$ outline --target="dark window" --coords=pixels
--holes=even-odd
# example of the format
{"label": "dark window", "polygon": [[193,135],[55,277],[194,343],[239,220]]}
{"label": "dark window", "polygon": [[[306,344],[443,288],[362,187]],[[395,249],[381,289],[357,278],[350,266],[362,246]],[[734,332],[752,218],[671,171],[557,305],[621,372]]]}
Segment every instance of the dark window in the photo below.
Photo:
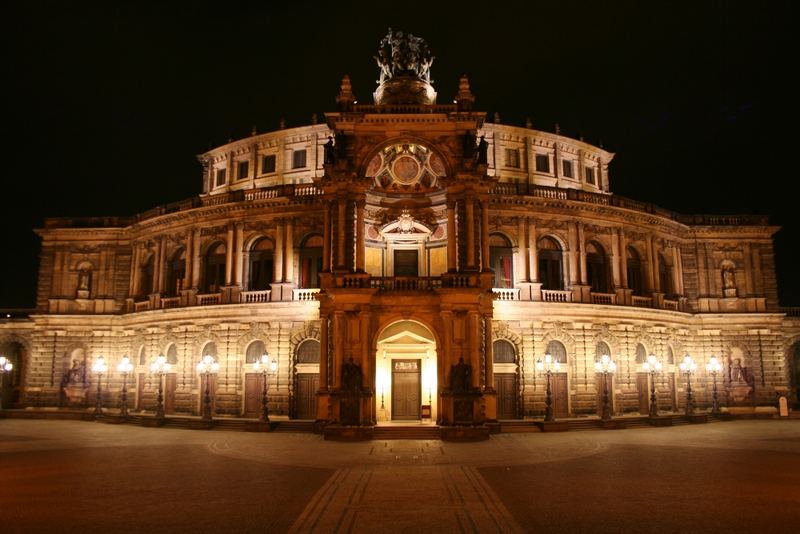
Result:
{"label": "dark window", "polygon": [[205,274],[203,288],[204,292],[209,293],[217,293],[225,283],[226,253],[226,248],[225,244],[220,243],[210,248],[206,256]]}
{"label": "dark window", "polygon": [[494,272],[494,288],[513,288],[513,250],[510,243],[504,236],[497,234],[490,235],[490,266]]}
{"label": "dark window", "polygon": [[312,236],[306,240],[300,251],[300,272],[299,287],[304,288],[316,288],[320,287],[319,278],[319,274],[322,270],[323,262],[323,241],[321,236]]}
{"label": "dark window", "polygon": [[264,174],[274,173],[276,170],[276,155],[266,155],[262,157],[261,169],[261,173]]}
{"label": "dark window", "polygon": [[293,167],[294,169],[306,167],[306,150],[304,149],[302,150],[295,150],[293,153]]}
{"label": "dark window", "polygon": [[562,273],[562,252],[558,244],[552,239],[545,237],[539,241],[538,259],[539,275],[539,280],[542,284],[542,289],[549,290],[563,290],[564,287]]}
{"label": "dark window", "polygon": [[249,256],[250,263],[249,268],[249,290],[263,290],[270,289],[274,273],[273,268],[273,255],[272,242],[262,237],[254,246],[251,250]]}
{"label": "dark window", "polygon": [[594,168],[590,167],[585,167],[585,172],[586,182],[593,185],[595,184],[595,179]]}
{"label": "dark window", "polygon": [[296,350],[297,363],[301,364],[305,363],[312,364],[320,362],[320,343],[312,339],[308,339],[299,344]]}
{"label": "dark window", "polygon": [[167,283],[166,292],[168,296],[172,297],[177,296],[182,289],[185,276],[185,268],[186,264],[185,257],[185,251],[182,249],[175,253],[167,265]]}
{"label": "dark window", "polygon": [[520,168],[520,164],[519,149],[505,149],[505,162],[506,166],[516,168]]}
{"label": "dark window", "polygon": [[226,178],[226,169],[217,169],[216,174],[216,186],[220,186],[225,184]]}
{"label": "dark window", "polygon": [[515,347],[508,340],[497,340],[493,342],[493,361],[496,363],[515,363],[516,359]]}
{"label": "dark window", "polygon": [[639,296],[643,296],[644,290],[642,271],[642,265],[638,253],[632,247],[628,247],[627,254],[627,262],[626,267],[628,287],[633,290],[633,294]]}
{"label": "dark window", "polygon": [[563,175],[566,177],[572,178],[573,176],[573,166],[571,161],[564,160],[563,162],[562,160]]}
{"label": "dark window", "polygon": [[418,276],[418,250],[394,250],[394,272],[395,276],[409,276],[414,277]]}
{"label": "dark window", "polygon": [[658,265],[660,289],[663,294],[670,296],[674,294],[672,268],[663,256],[659,252],[658,257]]}
{"label": "dark window", "polygon": [[249,173],[249,161],[238,161],[237,176],[239,180],[247,178]]}
{"label": "dark window", "polygon": [[535,159],[536,171],[539,172],[550,173],[549,164],[549,155],[536,155]]}
{"label": "dark window", "polygon": [[587,245],[587,252],[586,257],[588,281],[593,292],[604,293],[608,293],[609,287],[609,278],[605,252],[600,245],[592,242]]}

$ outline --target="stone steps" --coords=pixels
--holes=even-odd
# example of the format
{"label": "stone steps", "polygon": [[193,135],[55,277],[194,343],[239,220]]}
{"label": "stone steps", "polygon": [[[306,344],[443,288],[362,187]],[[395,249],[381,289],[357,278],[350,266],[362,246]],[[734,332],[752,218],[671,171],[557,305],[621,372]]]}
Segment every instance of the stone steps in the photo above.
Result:
{"label": "stone steps", "polygon": [[375,426],[373,429],[373,439],[377,440],[402,439],[414,439],[437,440],[441,439],[440,430],[438,426]]}

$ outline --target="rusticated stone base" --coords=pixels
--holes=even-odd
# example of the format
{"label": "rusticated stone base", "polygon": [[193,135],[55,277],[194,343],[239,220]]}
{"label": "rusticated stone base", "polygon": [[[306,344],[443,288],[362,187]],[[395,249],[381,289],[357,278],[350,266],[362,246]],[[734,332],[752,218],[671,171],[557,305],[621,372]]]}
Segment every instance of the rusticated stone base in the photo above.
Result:
{"label": "rusticated stone base", "polygon": [[625,429],[626,425],[624,421],[620,420],[602,420],[600,427],[604,429]]}
{"label": "rusticated stone base", "polygon": [[543,432],[563,432],[569,430],[569,423],[565,421],[539,421],[535,423],[539,428]]}
{"label": "rusticated stone base", "polygon": [[487,422],[486,425],[488,427],[490,435],[491,434],[499,434],[501,431],[501,426],[499,422]]}
{"label": "rusticated stone base", "polygon": [[212,421],[202,420],[190,420],[188,423],[188,428],[195,430],[209,430],[213,428],[214,424],[213,419]]}
{"label": "rusticated stone base", "polygon": [[657,427],[665,427],[672,426],[673,421],[671,417],[659,416],[654,417],[647,417],[647,423],[652,426]]}
{"label": "rusticated stone base", "polygon": [[373,439],[373,427],[369,426],[345,426],[332,424],[326,426],[323,431],[324,440],[339,441],[365,441]]}
{"label": "rusticated stone base", "polygon": [[141,425],[145,427],[159,427],[163,426],[166,422],[166,418],[146,417],[141,418]]}
{"label": "rusticated stone base", "polygon": [[443,441],[464,442],[468,442],[489,440],[490,428],[484,424],[479,426],[444,426],[440,427],[440,436]]}
{"label": "rusticated stone base", "polygon": [[708,416],[705,414],[696,414],[692,415],[686,416],[687,420],[691,423],[696,424],[708,423]]}
{"label": "rusticated stone base", "polygon": [[268,432],[272,431],[273,427],[273,423],[269,422],[255,421],[247,421],[245,424],[245,431],[250,432]]}

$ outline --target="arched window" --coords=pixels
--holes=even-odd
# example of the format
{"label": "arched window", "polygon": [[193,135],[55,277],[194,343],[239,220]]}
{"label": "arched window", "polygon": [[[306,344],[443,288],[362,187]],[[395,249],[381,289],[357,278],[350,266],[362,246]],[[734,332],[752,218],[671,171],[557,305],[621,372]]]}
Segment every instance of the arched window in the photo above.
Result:
{"label": "arched window", "polygon": [[506,340],[495,340],[493,343],[493,361],[496,363],[516,363],[516,353],[514,345],[510,342]]}
{"label": "arched window", "polygon": [[298,364],[318,364],[320,361],[320,344],[317,340],[311,339],[306,339],[297,346],[296,353],[296,360]]}
{"label": "arched window", "polygon": [[270,289],[270,284],[273,278],[273,244],[271,240],[266,238],[260,238],[252,247],[249,253],[249,277],[248,288],[252,291]]}
{"label": "arched window", "polygon": [[168,347],[166,355],[167,362],[172,365],[176,365],[178,363],[177,348],[176,344],[172,343]]}
{"label": "arched window", "polygon": [[633,290],[633,294],[639,296],[644,296],[644,291],[642,269],[642,264],[638,252],[632,247],[627,247],[627,272],[628,288]]}
{"label": "arched window", "polygon": [[595,361],[599,361],[603,355],[611,356],[611,352],[610,348],[608,344],[602,341],[597,343],[595,351]]}
{"label": "arched window", "polygon": [[139,296],[146,296],[154,292],[153,281],[154,283],[154,254],[150,254],[146,261],[140,266],[139,292]]}
{"label": "arched window", "polygon": [[673,364],[675,363],[674,358],[674,354],[672,349],[671,346],[667,345],[665,351],[666,363],[669,364]]}
{"label": "arched window", "polygon": [[167,265],[167,279],[166,292],[167,296],[177,296],[183,288],[183,284],[186,273],[186,264],[185,249],[179,248],[172,256]]}
{"label": "arched window", "polygon": [[489,239],[490,251],[490,266],[494,273],[494,288],[513,288],[513,250],[511,244],[507,238],[500,234],[491,234]]}
{"label": "arched window", "polygon": [[587,244],[586,251],[587,272],[588,282],[593,292],[604,293],[609,293],[609,274],[607,266],[607,258],[603,247],[598,243],[592,241]]}
{"label": "arched window", "polygon": [[203,286],[203,290],[208,293],[217,293],[225,283],[226,253],[226,245],[220,242],[209,247],[208,251],[205,258],[205,277]]}
{"label": "arched window", "polygon": [[663,253],[658,253],[658,267],[660,288],[661,292],[667,295],[671,295],[675,294],[673,276],[671,262],[670,263]]}
{"label": "arched window", "polygon": [[201,354],[201,358],[207,355],[215,358],[216,360],[217,354],[217,348],[215,342],[208,342],[203,348]]}
{"label": "arched window", "polygon": [[141,365],[146,365],[148,364],[147,357],[147,352],[146,348],[143,344],[139,349],[138,354],[139,354],[138,359],[138,364]]}
{"label": "arched window", "polygon": [[638,343],[636,349],[635,362],[638,364],[644,363],[647,359],[647,353],[646,349],[642,343]]}
{"label": "arched window", "polygon": [[542,284],[542,289],[549,290],[561,290],[564,288],[562,263],[562,250],[558,243],[553,239],[549,237],[542,237],[538,243],[538,256],[539,280]]}
{"label": "arched window", "polygon": [[567,353],[566,349],[562,343],[558,341],[554,340],[548,343],[547,348],[546,354],[550,354],[553,360],[553,361],[557,361],[561,364],[567,363]]}
{"label": "arched window", "polygon": [[252,364],[260,360],[262,355],[266,353],[266,348],[264,342],[259,340],[255,340],[247,347],[246,352],[246,364]]}
{"label": "arched window", "polygon": [[299,257],[300,265],[299,288],[316,288],[320,287],[319,278],[319,274],[322,270],[323,264],[323,237],[315,234],[305,239],[301,247]]}

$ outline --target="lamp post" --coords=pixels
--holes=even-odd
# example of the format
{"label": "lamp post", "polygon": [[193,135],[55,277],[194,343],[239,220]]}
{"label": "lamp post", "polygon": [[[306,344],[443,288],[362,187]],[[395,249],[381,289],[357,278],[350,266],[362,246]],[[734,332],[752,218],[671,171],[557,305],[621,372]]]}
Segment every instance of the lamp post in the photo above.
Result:
{"label": "lamp post", "polygon": [[552,388],[551,384],[552,376],[552,372],[558,372],[560,369],[560,364],[557,360],[553,360],[552,356],[548,352],[543,362],[541,359],[536,362],[536,370],[546,375],[546,401],[545,417],[544,422],[550,422],[554,421],[554,418],[552,406]]}
{"label": "lamp post", "polygon": [[6,373],[10,373],[13,369],[13,365],[9,359],[4,356],[0,356],[0,410],[2,410],[2,394],[4,377]]}
{"label": "lamp post", "polygon": [[269,354],[265,352],[260,358],[253,363],[253,370],[262,374],[263,381],[262,398],[262,412],[260,418],[260,422],[269,422],[268,401],[268,374],[274,374],[277,372],[278,364],[275,359],[270,359]]}
{"label": "lamp post", "polygon": [[158,386],[157,401],[156,418],[161,419],[165,418],[163,387],[164,376],[171,370],[171,364],[167,362],[166,357],[162,354],[157,357],[150,367],[150,371],[158,377]]}
{"label": "lamp post", "polygon": [[649,409],[649,417],[653,418],[658,416],[657,400],[655,383],[656,379],[656,375],[662,371],[662,363],[655,355],[650,354],[642,365],[644,371],[649,374],[651,383]]}
{"label": "lamp post", "polygon": [[686,416],[690,416],[694,414],[694,401],[691,386],[691,374],[695,372],[697,368],[697,365],[689,354],[685,354],[683,361],[679,365],[680,371],[686,375],[687,386],[686,391],[686,403],[685,412]]}
{"label": "lamp post", "polygon": [[601,418],[603,421],[612,419],[608,388],[608,375],[614,373],[616,369],[616,364],[611,360],[609,355],[601,355],[601,360],[595,362],[595,371],[603,374],[603,404]]}
{"label": "lamp post", "polygon": [[122,384],[120,410],[120,414],[122,418],[128,418],[127,386],[127,375],[133,371],[133,365],[130,361],[129,357],[127,355],[122,358],[116,369],[122,376],[123,381]]}
{"label": "lamp post", "polygon": [[102,413],[102,394],[101,389],[102,375],[107,372],[108,368],[103,356],[100,356],[93,361],[92,370],[97,376],[97,382],[96,403],[94,413],[95,418],[99,417]]}
{"label": "lamp post", "polygon": [[212,421],[210,392],[209,385],[210,375],[218,373],[219,365],[211,355],[205,355],[201,361],[197,365],[197,369],[200,375],[205,377],[204,404],[202,419],[205,421]]}
{"label": "lamp post", "polygon": [[718,401],[716,377],[721,370],[722,366],[717,357],[712,355],[709,361],[706,365],[706,370],[711,374],[713,383],[712,398],[712,409],[711,413],[717,416],[720,412]]}

